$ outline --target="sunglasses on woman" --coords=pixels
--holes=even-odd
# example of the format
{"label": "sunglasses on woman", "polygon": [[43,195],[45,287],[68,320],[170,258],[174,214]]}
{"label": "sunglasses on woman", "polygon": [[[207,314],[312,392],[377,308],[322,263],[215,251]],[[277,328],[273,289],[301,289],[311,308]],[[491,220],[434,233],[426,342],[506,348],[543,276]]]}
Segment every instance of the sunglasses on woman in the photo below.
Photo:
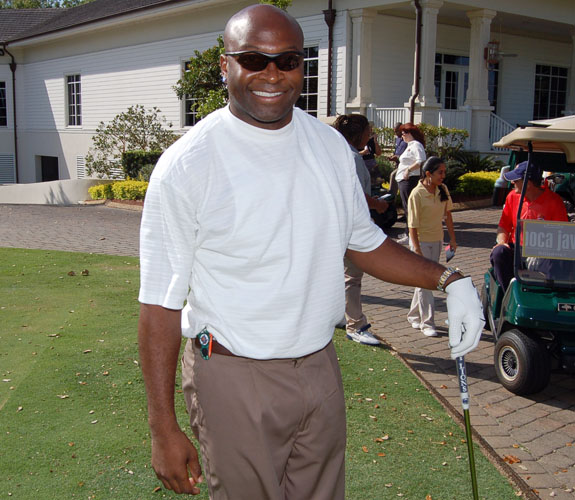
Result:
{"label": "sunglasses on woman", "polygon": [[263,71],[270,62],[274,62],[277,67],[280,71],[292,71],[300,66],[304,57],[304,53],[299,51],[289,51],[273,54],[256,51],[240,51],[238,52],[224,52],[225,55],[234,57],[243,68],[250,71]]}

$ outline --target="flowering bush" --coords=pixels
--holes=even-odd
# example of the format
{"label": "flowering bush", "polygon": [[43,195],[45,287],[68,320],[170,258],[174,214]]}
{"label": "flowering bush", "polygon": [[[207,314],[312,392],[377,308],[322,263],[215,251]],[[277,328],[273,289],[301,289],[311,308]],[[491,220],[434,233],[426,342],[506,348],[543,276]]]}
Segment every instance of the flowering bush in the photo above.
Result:
{"label": "flowering bush", "polygon": [[89,187],[88,191],[92,199],[96,200],[101,199],[112,199],[113,197],[112,191],[110,182],[105,184],[100,184]]}
{"label": "flowering bush", "polygon": [[495,181],[499,178],[499,172],[472,172],[464,174],[458,179],[454,193],[463,194],[470,196],[492,196]]}
{"label": "flowering bush", "polygon": [[90,195],[92,199],[110,199],[133,200],[143,200],[147,191],[148,183],[149,182],[132,180],[128,180],[124,181],[118,181],[111,184],[101,184],[93,186],[88,189]]}

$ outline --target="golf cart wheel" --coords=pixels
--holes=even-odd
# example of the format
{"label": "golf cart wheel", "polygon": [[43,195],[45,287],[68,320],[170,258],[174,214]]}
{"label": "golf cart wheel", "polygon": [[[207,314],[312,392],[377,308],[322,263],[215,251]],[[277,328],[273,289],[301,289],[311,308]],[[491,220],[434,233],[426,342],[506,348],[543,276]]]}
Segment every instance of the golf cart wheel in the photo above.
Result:
{"label": "golf cart wheel", "polygon": [[524,395],[538,392],[545,388],[549,381],[551,369],[550,356],[543,345],[515,328],[504,333],[498,340],[495,347],[494,358],[495,369],[498,379],[506,389],[518,395]]}
{"label": "golf cart wheel", "polygon": [[487,290],[485,285],[484,284],[481,290],[481,301],[483,310],[484,320],[485,322],[484,329],[488,331],[491,331],[491,325],[489,319],[488,301]]}

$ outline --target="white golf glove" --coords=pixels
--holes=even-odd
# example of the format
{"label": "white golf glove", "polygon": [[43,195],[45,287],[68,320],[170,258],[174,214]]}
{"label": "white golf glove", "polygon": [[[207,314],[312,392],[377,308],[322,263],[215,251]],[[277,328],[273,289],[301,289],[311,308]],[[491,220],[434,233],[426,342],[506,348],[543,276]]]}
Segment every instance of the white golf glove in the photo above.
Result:
{"label": "white golf glove", "polygon": [[447,304],[449,327],[449,343],[452,359],[462,356],[474,349],[478,345],[485,322],[482,305],[478,294],[470,277],[466,277],[452,282],[445,289],[447,296],[446,302]]}

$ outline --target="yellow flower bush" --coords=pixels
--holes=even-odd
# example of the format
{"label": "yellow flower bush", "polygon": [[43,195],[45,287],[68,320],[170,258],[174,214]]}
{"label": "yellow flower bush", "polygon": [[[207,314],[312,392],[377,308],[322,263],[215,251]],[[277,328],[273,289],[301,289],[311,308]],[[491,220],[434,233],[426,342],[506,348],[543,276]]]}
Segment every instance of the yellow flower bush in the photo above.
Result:
{"label": "yellow flower bush", "polygon": [[501,174],[498,172],[489,172],[483,171],[481,172],[472,172],[464,174],[458,179],[455,191],[455,193],[468,195],[471,196],[490,196],[493,192],[494,184]]}
{"label": "yellow flower bush", "polygon": [[148,182],[128,179],[130,180],[119,181],[109,184],[101,184],[90,187],[88,191],[92,199],[110,199],[133,200],[143,200],[147,190]]}

